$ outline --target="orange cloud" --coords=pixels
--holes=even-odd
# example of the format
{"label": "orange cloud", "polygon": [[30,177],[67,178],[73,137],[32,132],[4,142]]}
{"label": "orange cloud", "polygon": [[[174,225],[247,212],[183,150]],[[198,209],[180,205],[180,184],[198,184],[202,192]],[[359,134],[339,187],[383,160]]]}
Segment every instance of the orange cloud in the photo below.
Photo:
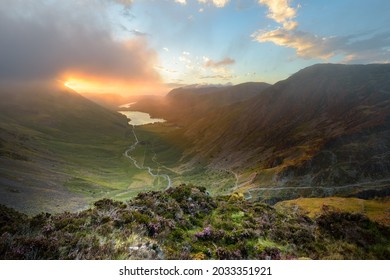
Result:
{"label": "orange cloud", "polygon": [[225,57],[225,58],[219,61],[215,61],[211,59],[207,59],[205,65],[207,67],[220,67],[234,64],[235,62],[235,60],[231,58],[227,57]]}
{"label": "orange cloud", "polygon": [[[24,82],[38,80],[50,81],[56,79],[81,92],[108,92],[137,93],[144,92],[151,93],[162,84],[161,77],[154,67],[159,64],[157,52],[149,47],[146,36],[133,38],[126,41],[116,39],[113,35],[112,27],[105,16],[104,5],[98,5],[97,1],[87,5],[82,1],[51,1],[38,0],[30,2],[28,17],[25,13],[25,1],[8,1],[9,5],[0,5],[0,65],[0,81],[17,81]],[[128,7],[132,4],[132,0],[104,0],[111,3],[115,2]]]}

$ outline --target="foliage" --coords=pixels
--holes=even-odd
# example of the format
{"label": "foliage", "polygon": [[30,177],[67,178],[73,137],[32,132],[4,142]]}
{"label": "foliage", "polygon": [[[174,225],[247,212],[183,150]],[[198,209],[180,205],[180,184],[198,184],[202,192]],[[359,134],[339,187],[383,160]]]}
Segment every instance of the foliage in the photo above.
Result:
{"label": "foliage", "polygon": [[138,194],[133,200],[122,202],[105,199],[97,201],[93,208],[77,213],[68,213],[54,214],[42,213],[33,217],[28,217],[4,206],[0,206],[0,258],[5,259],[201,259],[293,259],[300,258],[323,259],[390,259],[390,228],[370,220],[363,215],[328,209],[315,218],[310,218],[297,211],[281,212],[266,204],[248,201],[238,194],[226,196],[211,197],[205,188],[188,185],[182,185],[165,191],[154,191]]}

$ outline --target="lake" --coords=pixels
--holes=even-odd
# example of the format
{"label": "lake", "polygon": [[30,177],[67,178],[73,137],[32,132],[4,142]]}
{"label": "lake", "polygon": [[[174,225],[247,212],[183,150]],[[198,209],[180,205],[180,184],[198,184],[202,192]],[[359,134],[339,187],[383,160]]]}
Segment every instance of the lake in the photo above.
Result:
{"label": "lake", "polygon": [[134,125],[142,125],[160,122],[165,122],[165,120],[163,119],[155,118],[151,118],[149,114],[147,113],[135,111],[117,111],[120,113],[124,115],[128,118],[130,119],[129,124]]}

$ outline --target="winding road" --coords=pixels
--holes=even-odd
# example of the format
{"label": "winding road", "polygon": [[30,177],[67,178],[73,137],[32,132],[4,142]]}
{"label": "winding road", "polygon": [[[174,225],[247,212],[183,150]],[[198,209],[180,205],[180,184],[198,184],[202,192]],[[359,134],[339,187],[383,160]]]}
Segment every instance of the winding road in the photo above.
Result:
{"label": "winding road", "polygon": [[[132,125],[132,130],[135,140],[134,144],[129,147],[124,153],[125,156],[132,161],[135,167],[141,170],[147,170],[148,172],[153,178],[160,177],[164,178],[167,182],[166,190],[172,186],[172,182],[170,177],[166,174],[154,174],[152,168],[148,166],[141,166],[134,157],[133,158],[130,154],[136,147],[139,144],[139,140],[135,132],[135,127],[136,126]],[[154,155],[152,160],[156,163],[159,164],[155,159],[156,155]]]}
{"label": "winding road", "polygon": [[235,179],[235,181],[234,186],[232,190],[234,190],[238,188],[239,176],[237,173],[230,169],[224,168],[225,169],[220,169],[228,173],[230,173],[234,175]]}

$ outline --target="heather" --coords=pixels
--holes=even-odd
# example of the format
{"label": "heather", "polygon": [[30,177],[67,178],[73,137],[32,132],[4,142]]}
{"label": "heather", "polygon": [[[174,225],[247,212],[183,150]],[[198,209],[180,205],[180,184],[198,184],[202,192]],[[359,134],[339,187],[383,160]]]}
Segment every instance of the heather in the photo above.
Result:
{"label": "heather", "polygon": [[313,217],[309,217],[299,211],[288,211],[278,210],[267,204],[245,200],[243,196],[238,194],[211,197],[205,188],[188,185],[181,186],[163,191],[153,191],[138,194],[135,198],[126,202],[121,202],[108,199],[99,200],[89,209],[76,213],[65,212],[60,214],[42,213],[32,217],[27,216],[4,206],[0,206],[0,259],[7,259],[302,259],[390,259],[390,228],[372,221],[362,214],[344,212],[326,208],[319,214]]}

